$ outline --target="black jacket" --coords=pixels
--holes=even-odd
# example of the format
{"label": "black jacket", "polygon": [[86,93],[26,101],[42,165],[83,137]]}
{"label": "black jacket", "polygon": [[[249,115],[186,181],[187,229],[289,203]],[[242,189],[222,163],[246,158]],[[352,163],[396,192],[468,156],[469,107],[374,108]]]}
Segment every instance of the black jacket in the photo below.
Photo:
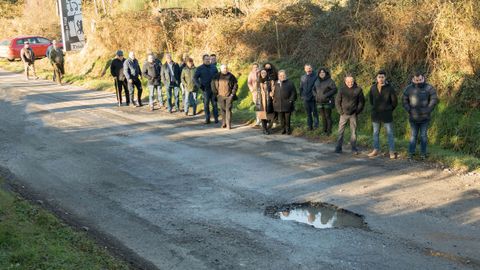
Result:
{"label": "black jacket", "polygon": [[208,65],[202,64],[197,68],[195,73],[194,76],[194,82],[197,86],[199,88],[203,91],[207,92],[211,92],[211,82],[214,76],[214,75],[218,73],[217,69],[210,67],[213,65]]}
{"label": "black jacket", "polygon": [[141,75],[141,70],[137,59],[132,60],[132,59],[129,58],[125,60],[124,63],[123,71],[126,78],[128,80],[132,79],[133,80],[138,80]]}
{"label": "black jacket", "polygon": [[326,72],[326,76],[323,80],[319,77],[317,77],[317,79],[314,85],[314,94],[316,98],[317,103],[320,104],[334,104],[334,99],[335,95],[337,92],[337,88],[335,82],[331,79],[330,75],[327,70]]}
{"label": "black jacket", "polygon": [[431,113],[434,109],[438,101],[437,93],[432,85],[424,83],[419,85],[411,84],[406,88],[403,94],[403,106],[409,114],[411,120],[415,122],[420,122],[429,121],[431,118]]}
{"label": "black jacket", "polygon": [[121,60],[117,58],[116,58],[114,59],[113,59],[110,66],[110,70],[112,77],[116,78],[117,80],[121,81],[125,80],[125,76],[123,72],[124,65],[125,59]]}
{"label": "black jacket", "polygon": [[163,64],[161,68],[161,79],[164,84],[167,88],[171,86],[177,87],[180,86],[181,75],[181,71],[180,67],[177,63],[173,62],[172,63],[173,77],[171,76],[170,69],[168,63]]}
{"label": "black jacket", "polygon": [[273,99],[273,106],[275,112],[294,112],[294,103],[297,99],[297,95],[296,90],[294,84],[288,79],[282,82],[278,81],[275,84]]}
{"label": "black jacket", "polygon": [[365,104],[365,100],[363,90],[355,83],[353,87],[349,88],[345,85],[340,89],[338,94],[335,99],[336,107],[340,115],[349,115],[360,114],[363,110]]}
{"label": "black jacket", "polygon": [[397,96],[395,91],[391,84],[387,83],[383,86],[381,92],[379,92],[377,83],[374,83],[371,87],[368,95],[370,104],[372,107],[371,117],[373,122],[377,122],[390,123],[393,121],[393,112],[397,105]]}
{"label": "black jacket", "polygon": [[148,81],[148,85],[150,85],[159,86],[161,81],[161,67],[158,62],[155,61],[151,63],[147,61],[146,61],[143,66],[143,75]]}
{"label": "black jacket", "polygon": [[305,101],[309,101],[314,100],[314,95],[313,93],[314,85],[317,77],[313,72],[309,75],[305,74],[301,77],[300,82],[300,88],[299,90],[301,98]]}
{"label": "black jacket", "polygon": [[238,85],[237,80],[235,76],[229,72],[227,74],[219,73],[216,74],[212,80],[211,85],[212,90],[213,94],[217,96],[228,97],[231,95],[236,96],[236,92],[238,88]]}

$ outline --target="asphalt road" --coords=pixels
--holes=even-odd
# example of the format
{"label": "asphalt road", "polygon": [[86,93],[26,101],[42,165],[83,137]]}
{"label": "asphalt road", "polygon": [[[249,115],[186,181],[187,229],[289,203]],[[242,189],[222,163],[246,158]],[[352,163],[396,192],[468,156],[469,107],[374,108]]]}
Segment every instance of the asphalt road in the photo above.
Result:
{"label": "asphalt road", "polygon": [[[15,175],[13,182],[62,211],[91,231],[107,237],[147,262],[146,267],[166,269],[480,269],[480,180],[478,176],[458,176],[420,164],[382,159],[370,160],[365,156],[353,157],[349,154],[333,154],[331,145],[280,135],[263,136],[258,129],[237,125],[230,131],[202,124],[203,117],[188,117],[140,108],[115,107],[114,94],[66,86],[58,86],[46,81],[25,81],[22,75],[0,71],[0,164],[4,173],[8,170]],[[328,202],[365,216],[370,230],[349,228],[319,230],[307,225],[274,219],[264,215],[265,207],[305,201]]]}

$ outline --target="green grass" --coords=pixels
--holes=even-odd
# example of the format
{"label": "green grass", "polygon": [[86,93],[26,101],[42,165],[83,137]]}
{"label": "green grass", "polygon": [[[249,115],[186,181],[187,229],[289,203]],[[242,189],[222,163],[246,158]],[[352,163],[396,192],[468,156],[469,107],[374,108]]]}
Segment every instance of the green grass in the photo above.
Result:
{"label": "green grass", "polygon": [[18,196],[0,189],[0,269],[107,269],[129,269],[127,264],[116,259],[89,239],[85,233],[72,230],[47,211],[24,200]]}
{"label": "green grass", "polygon": [[[438,106],[434,113],[433,119],[429,133],[430,142],[429,149],[429,161],[439,163],[452,168],[470,171],[480,171],[480,159],[472,154],[479,151],[480,143],[480,112],[464,112],[459,108],[451,106],[442,102]],[[255,113],[251,95],[247,86],[247,80],[249,65],[244,65],[244,69],[240,70],[243,75],[238,78],[239,86],[238,94],[239,98],[234,108],[234,120],[244,123],[252,123],[255,118]],[[294,135],[319,140],[323,142],[334,142],[337,134],[335,124],[332,135],[328,137],[321,134],[319,130],[309,132],[306,128],[306,116],[300,98],[296,105],[296,111],[292,118],[292,125],[294,129]],[[394,112],[395,120],[396,149],[402,156],[406,156],[408,143],[409,131],[406,114],[400,106]],[[64,81],[77,85],[99,90],[104,90],[115,93],[109,77],[103,77],[76,76],[67,74]],[[372,144],[372,130],[368,103],[366,109],[359,117],[358,140],[359,145],[369,149]],[[302,67],[289,61],[281,60],[272,62],[278,67],[285,67],[290,79],[294,81],[295,85],[299,86],[299,79],[302,74]],[[0,67],[17,72],[24,70],[21,62],[12,62],[0,61]],[[366,86],[371,82],[368,75],[358,77],[359,84],[364,88],[366,94],[368,90]],[[39,73],[42,78],[51,78],[51,70],[43,69],[40,64]],[[350,69],[353,67],[336,67],[336,83],[340,81],[339,75],[346,69]],[[385,136],[383,128],[381,134],[381,143],[385,146]],[[463,151],[465,144],[471,145],[470,152]],[[333,115],[334,123],[338,122],[338,114],[334,111]],[[203,110],[203,105],[199,103],[197,112]],[[143,92],[144,101],[148,95],[148,90]],[[347,130],[346,138],[350,137]],[[448,117],[449,121],[442,121]],[[201,103],[201,96],[198,101]],[[143,89],[147,89],[145,84]],[[370,72],[366,69],[365,73]]]}

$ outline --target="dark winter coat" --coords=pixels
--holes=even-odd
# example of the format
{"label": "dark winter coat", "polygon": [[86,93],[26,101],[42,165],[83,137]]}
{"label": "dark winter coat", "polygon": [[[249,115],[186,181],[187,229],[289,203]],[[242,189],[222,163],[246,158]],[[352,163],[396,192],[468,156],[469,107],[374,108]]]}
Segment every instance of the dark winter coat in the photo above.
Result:
{"label": "dark winter coat", "polygon": [[210,66],[212,65],[207,65],[201,64],[196,70],[194,77],[194,82],[197,86],[199,88],[206,92],[211,92],[211,82],[214,76],[214,75],[218,73],[216,68],[214,69]]}
{"label": "dark winter coat", "polygon": [[352,88],[348,88],[345,84],[339,91],[335,99],[336,107],[340,115],[349,115],[360,114],[363,110],[365,103],[365,99],[362,88],[361,88],[355,83]]}
{"label": "dark winter coat", "polygon": [[238,86],[237,80],[235,76],[229,72],[227,74],[219,73],[216,74],[212,80],[211,84],[212,92],[217,96],[228,97],[232,95],[235,97]]}
{"label": "dark winter coat", "polygon": [[326,72],[326,76],[322,80],[319,76],[317,78],[314,85],[314,96],[315,94],[317,104],[334,104],[335,100],[335,95],[337,92],[337,88],[335,83],[331,77],[328,71],[324,71]]}
{"label": "dark winter coat", "polygon": [[124,66],[125,58],[121,60],[117,58],[114,58],[111,63],[110,70],[112,77],[116,78],[117,80],[121,81],[125,80],[125,75],[123,71]]}
{"label": "dark winter coat", "polygon": [[50,50],[49,58],[52,64],[53,63],[64,65],[64,54],[62,49],[60,48],[52,48],[51,52]]}
{"label": "dark winter coat", "polygon": [[371,87],[368,95],[370,104],[372,107],[371,117],[373,122],[378,122],[389,123],[393,122],[393,112],[397,105],[397,96],[395,91],[391,84],[387,83],[381,88],[381,92],[379,92],[377,83],[374,83]]}
{"label": "dark winter coat", "polygon": [[418,85],[410,84],[405,90],[403,94],[403,106],[409,114],[411,121],[418,122],[423,122],[431,120],[431,113],[434,109],[438,101],[437,93],[433,86],[427,83],[423,83]]}
{"label": "dark winter coat", "polygon": [[197,88],[193,80],[196,70],[196,69],[193,65],[191,69],[187,66],[185,66],[182,70],[181,78],[181,82],[183,86],[185,91],[190,92],[196,92],[197,90]]}
{"label": "dark winter coat", "polygon": [[142,73],[137,59],[133,59],[127,58],[124,62],[124,64],[123,71],[126,79],[129,80],[138,80]]}
{"label": "dark winter coat", "polygon": [[317,78],[317,77],[313,72],[309,75],[305,74],[301,77],[300,82],[300,86],[299,90],[301,98],[305,101],[309,101],[314,100],[314,96],[313,91],[315,82]]}
{"label": "dark winter coat", "polygon": [[294,103],[297,98],[297,93],[294,84],[288,79],[282,82],[277,81],[274,88],[273,97],[273,106],[275,112],[294,112]]}
{"label": "dark winter coat", "polygon": [[148,81],[148,85],[150,85],[159,86],[161,82],[161,67],[159,63],[155,61],[151,63],[147,61],[146,61],[143,66],[143,75]]}
{"label": "dark winter coat", "polygon": [[176,87],[180,86],[181,75],[181,71],[180,67],[177,63],[173,62],[171,67],[173,71],[173,77],[172,77],[168,63],[165,63],[161,68],[161,79],[166,87],[172,87],[170,86]]}

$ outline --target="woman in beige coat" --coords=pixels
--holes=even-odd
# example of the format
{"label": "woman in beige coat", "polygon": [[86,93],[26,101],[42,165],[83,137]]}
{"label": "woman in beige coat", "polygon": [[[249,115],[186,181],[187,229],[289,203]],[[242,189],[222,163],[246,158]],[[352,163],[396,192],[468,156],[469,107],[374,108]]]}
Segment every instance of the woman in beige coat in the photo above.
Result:
{"label": "woman in beige coat", "polygon": [[274,117],[273,101],[272,96],[274,89],[275,82],[269,79],[268,74],[266,70],[261,70],[260,73],[257,84],[257,91],[256,110],[257,118],[261,121],[264,134],[269,135],[270,133],[271,123]]}

